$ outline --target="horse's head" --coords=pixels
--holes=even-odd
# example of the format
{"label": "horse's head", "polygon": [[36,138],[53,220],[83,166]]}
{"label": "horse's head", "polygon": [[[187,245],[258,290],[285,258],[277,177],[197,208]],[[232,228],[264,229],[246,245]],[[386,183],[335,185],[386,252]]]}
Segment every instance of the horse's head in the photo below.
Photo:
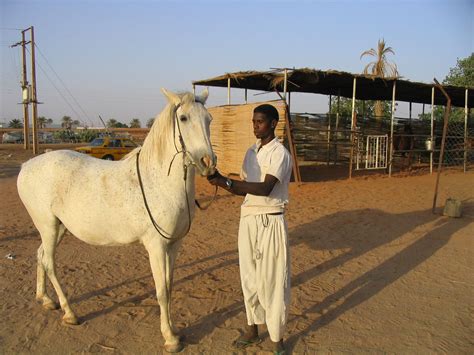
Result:
{"label": "horse's head", "polygon": [[178,136],[178,149],[183,149],[186,153],[186,157],[198,170],[202,176],[207,176],[214,173],[217,160],[212,148],[210,140],[210,123],[212,119],[204,105],[208,97],[208,92],[206,89],[200,96],[196,96],[190,93],[179,95],[162,88],[162,91],[167,98],[170,104],[175,107],[174,116],[173,118],[175,127],[175,143]]}

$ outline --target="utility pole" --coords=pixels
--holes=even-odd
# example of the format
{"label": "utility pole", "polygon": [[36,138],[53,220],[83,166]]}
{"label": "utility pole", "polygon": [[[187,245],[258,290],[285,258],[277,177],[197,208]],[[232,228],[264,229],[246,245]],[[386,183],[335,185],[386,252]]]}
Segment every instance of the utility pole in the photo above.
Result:
{"label": "utility pole", "polygon": [[32,87],[31,98],[33,122],[32,121],[33,144],[33,154],[36,155],[39,153],[38,144],[38,118],[37,105],[36,82],[35,55],[34,26],[30,26],[31,36],[31,65]]}
{"label": "utility pole", "polygon": [[[21,31],[22,33],[22,38],[21,42],[16,43],[11,46],[11,48],[21,45],[22,47],[22,79],[21,83],[22,93],[23,115],[23,121],[24,149],[28,151],[30,147],[29,136],[29,112],[28,105],[32,102],[32,125],[33,147],[33,153],[34,155],[38,154],[38,133],[37,129],[38,125],[37,118],[38,114],[37,109],[36,72],[35,65],[35,54],[34,31],[34,27],[32,26],[29,28]],[[26,52],[26,45],[31,43],[31,65],[32,85],[28,85],[27,75]],[[31,40],[26,42],[25,32],[30,31]]]}

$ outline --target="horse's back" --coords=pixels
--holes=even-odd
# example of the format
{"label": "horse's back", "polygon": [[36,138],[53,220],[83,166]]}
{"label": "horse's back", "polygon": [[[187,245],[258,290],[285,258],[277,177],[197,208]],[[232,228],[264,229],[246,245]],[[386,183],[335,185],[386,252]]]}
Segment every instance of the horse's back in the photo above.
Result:
{"label": "horse's back", "polygon": [[68,190],[73,183],[81,180],[84,175],[85,168],[93,159],[77,152],[66,150],[59,150],[40,155],[29,160],[22,165],[17,181],[18,192],[21,199],[27,208],[34,205],[36,208],[45,207],[50,208],[53,203],[53,199],[60,195],[67,194]]}

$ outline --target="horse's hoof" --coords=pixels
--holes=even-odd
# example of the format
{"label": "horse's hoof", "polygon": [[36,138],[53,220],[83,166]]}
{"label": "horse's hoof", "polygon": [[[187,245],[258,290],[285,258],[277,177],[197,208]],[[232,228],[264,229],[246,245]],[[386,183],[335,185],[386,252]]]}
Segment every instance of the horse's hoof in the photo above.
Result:
{"label": "horse's hoof", "polygon": [[164,347],[166,352],[171,353],[177,353],[181,352],[184,348],[185,347],[184,343],[180,342],[179,342],[175,344],[165,345]]}
{"label": "horse's hoof", "polygon": [[80,323],[76,316],[74,315],[70,316],[64,316],[62,320],[65,325],[79,325]]}

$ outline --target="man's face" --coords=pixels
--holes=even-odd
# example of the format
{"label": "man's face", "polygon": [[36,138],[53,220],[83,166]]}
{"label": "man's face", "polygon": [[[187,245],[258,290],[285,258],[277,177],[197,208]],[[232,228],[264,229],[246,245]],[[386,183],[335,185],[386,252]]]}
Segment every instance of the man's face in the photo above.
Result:
{"label": "man's face", "polygon": [[[274,126],[272,125],[272,120],[268,119],[265,114],[258,112],[257,112],[253,114],[253,118],[252,120],[253,124],[253,128],[255,136],[259,139],[263,139],[268,137],[272,135],[274,131]],[[273,122],[274,125],[276,123],[274,122]]]}

